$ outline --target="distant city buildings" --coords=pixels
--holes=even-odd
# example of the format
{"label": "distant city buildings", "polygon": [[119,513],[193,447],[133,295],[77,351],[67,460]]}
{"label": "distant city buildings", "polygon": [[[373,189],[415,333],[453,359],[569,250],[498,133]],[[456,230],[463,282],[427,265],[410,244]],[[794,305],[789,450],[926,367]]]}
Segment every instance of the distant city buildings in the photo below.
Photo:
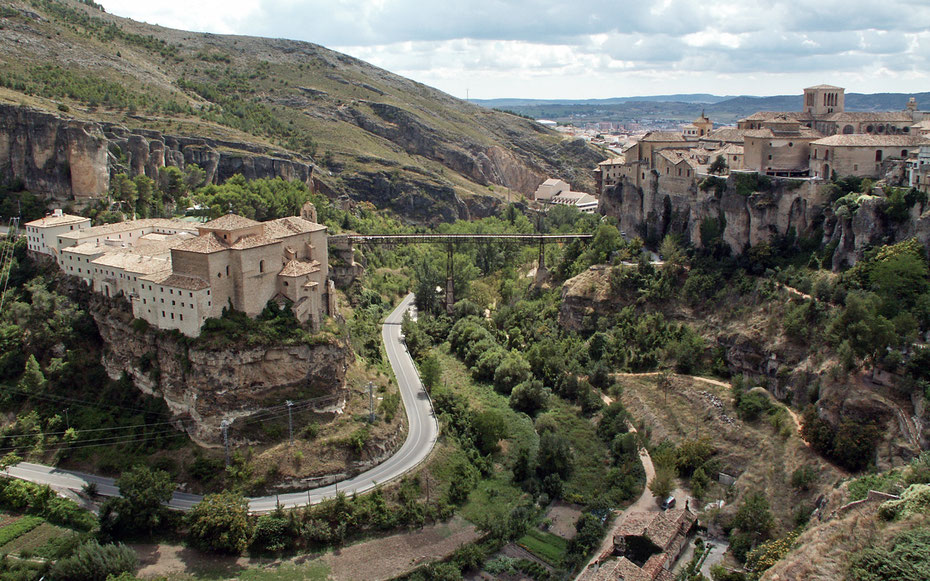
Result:
{"label": "distant city buildings", "polygon": [[652,180],[658,180],[664,191],[684,192],[700,179],[708,177],[712,165],[717,172],[748,171],[774,176],[829,180],[833,175],[881,178],[894,167],[900,167],[913,187],[927,188],[928,158],[917,159],[922,146],[930,144],[930,112],[919,111],[915,100],[911,98],[905,110],[894,112],[845,112],[845,89],[829,85],[818,85],[804,89],[801,111],[792,112],[759,112],[740,120],[735,127],[714,128],[712,122],[704,114],[677,132],[651,131],[620,150],[620,155],[600,163],[594,171],[597,197],[624,178],[641,188]]}
{"label": "distant city buildings", "polygon": [[205,319],[221,316],[224,308],[232,308],[253,316],[258,315],[270,300],[289,301],[298,320],[319,328],[324,316],[331,313],[326,226],[315,223],[315,211],[309,203],[299,217],[288,217],[261,223],[233,214],[205,223],[193,223],[182,220],[148,219],[91,227],[89,219],[60,213],[27,223],[26,227],[30,251],[52,257],[65,273],[79,278],[95,291],[109,297],[121,295],[129,300],[135,317],[143,319],[159,329],[175,329],[188,336],[197,337]]}

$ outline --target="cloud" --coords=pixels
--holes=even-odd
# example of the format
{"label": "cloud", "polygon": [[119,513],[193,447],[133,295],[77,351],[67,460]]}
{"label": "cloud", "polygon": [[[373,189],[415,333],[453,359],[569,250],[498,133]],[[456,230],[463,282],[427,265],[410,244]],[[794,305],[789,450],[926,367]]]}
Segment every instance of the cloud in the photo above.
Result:
{"label": "cloud", "polygon": [[306,40],[339,50],[388,69],[449,90],[467,81],[487,87],[512,85],[519,81],[542,87],[570,87],[573,92],[618,91],[634,82],[649,84],[631,91],[640,94],[673,81],[699,82],[701,86],[681,86],[679,91],[748,92],[786,92],[760,83],[812,76],[827,79],[839,74],[862,80],[863,85],[849,90],[896,90],[883,84],[905,85],[909,76],[922,81],[930,67],[930,7],[902,0],[820,0],[816,3],[780,0],[654,0],[648,3],[637,0],[452,0],[426,2],[419,0],[224,0],[138,2],[134,0],[99,0],[113,13],[177,28]]}

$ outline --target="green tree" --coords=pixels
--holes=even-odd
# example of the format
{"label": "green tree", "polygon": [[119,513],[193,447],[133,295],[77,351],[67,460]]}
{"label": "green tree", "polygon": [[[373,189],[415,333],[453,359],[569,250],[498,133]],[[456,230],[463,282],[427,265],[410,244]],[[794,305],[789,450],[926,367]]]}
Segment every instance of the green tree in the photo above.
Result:
{"label": "green tree", "polygon": [[563,480],[567,480],[573,471],[574,463],[574,457],[570,443],[567,438],[561,435],[547,432],[540,437],[537,455],[536,470],[541,479],[551,474],[558,474]]}
{"label": "green tree", "polygon": [[165,508],[164,504],[170,500],[176,487],[169,473],[162,470],[155,470],[143,465],[138,465],[120,475],[116,482],[122,497],[127,503],[125,514],[135,530],[146,530],[157,529],[163,520]]}
{"label": "green tree", "polygon": [[535,379],[531,379],[518,384],[512,391],[509,399],[509,403],[512,408],[532,416],[541,410],[545,409],[548,398],[548,394],[541,381]]}
{"label": "green tree", "polygon": [[519,353],[511,351],[506,354],[499,365],[494,374],[494,386],[503,394],[509,395],[517,385],[529,379],[531,372],[530,366],[526,359]]}
{"label": "green tree", "polygon": [[37,394],[44,390],[47,382],[40,365],[34,355],[30,354],[27,360],[23,374],[18,384],[18,388],[30,394]]}
{"label": "green tree", "polygon": [[492,410],[487,410],[476,415],[473,420],[472,424],[476,437],[476,444],[480,452],[485,455],[497,452],[499,448],[498,443],[500,440],[506,438],[508,433],[506,422],[504,418],[499,412]]}
{"label": "green tree", "polygon": [[196,545],[207,550],[232,554],[241,554],[246,548],[252,533],[248,515],[248,503],[242,495],[229,491],[208,495],[189,512],[188,519],[190,529],[189,538]]}
{"label": "green tree", "polygon": [[747,495],[740,505],[732,521],[733,527],[750,537],[752,547],[767,539],[774,525],[774,519],[767,499],[760,492],[754,492]]}
{"label": "green tree", "polygon": [[649,489],[658,501],[662,501],[669,496],[674,489],[674,480],[675,476],[674,472],[671,468],[663,467],[657,467],[655,475],[648,484]]}
{"label": "green tree", "polygon": [[713,174],[721,174],[725,173],[729,169],[725,159],[723,155],[718,155],[710,165],[708,168],[708,173]]}
{"label": "green tree", "polygon": [[441,367],[438,359],[435,354],[430,353],[423,361],[420,365],[420,373],[422,382],[427,392],[431,392],[438,384],[441,374]]}

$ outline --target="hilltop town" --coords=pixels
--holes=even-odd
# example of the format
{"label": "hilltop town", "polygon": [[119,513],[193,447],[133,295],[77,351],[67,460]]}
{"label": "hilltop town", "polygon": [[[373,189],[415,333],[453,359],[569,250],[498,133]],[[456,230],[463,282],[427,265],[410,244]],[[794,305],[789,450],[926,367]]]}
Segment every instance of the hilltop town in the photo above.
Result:
{"label": "hilltop town", "polygon": [[709,175],[725,175],[730,172],[753,172],[770,176],[828,181],[835,176],[853,176],[877,179],[888,178],[892,185],[906,185],[927,192],[930,163],[930,112],[918,110],[913,97],[904,111],[875,113],[846,111],[844,105],[844,88],[828,85],[818,85],[804,89],[800,110],[783,112],[759,112],[739,120],[736,126],[715,127],[704,114],[679,132],[652,131],[624,147],[621,155],[601,162],[594,172],[598,198],[609,188],[625,178],[637,187],[648,188],[654,183],[664,192],[684,192]]}

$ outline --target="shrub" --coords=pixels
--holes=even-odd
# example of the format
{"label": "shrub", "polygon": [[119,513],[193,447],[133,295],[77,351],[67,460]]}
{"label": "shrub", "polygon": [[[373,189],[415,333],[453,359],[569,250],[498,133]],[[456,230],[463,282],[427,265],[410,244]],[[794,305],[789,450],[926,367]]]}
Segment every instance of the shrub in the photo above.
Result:
{"label": "shrub", "polygon": [[802,490],[808,490],[811,484],[817,480],[817,472],[812,466],[806,465],[797,469],[792,473],[791,480],[791,485],[795,488]]}
{"label": "shrub", "polygon": [[737,406],[737,409],[741,418],[750,422],[757,420],[761,415],[769,411],[772,406],[771,402],[767,394],[760,391],[751,391],[741,395],[740,400]]}
{"label": "shrub", "polygon": [[251,529],[248,517],[248,503],[241,495],[231,492],[208,495],[189,512],[188,517],[190,528],[189,537],[192,543],[202,548],[222,553],[239,554],[245,549],[251,536]]}
{"label": "shrub", "polygon": [[130,548],[122,544],[111,544],[101,545],[94,540],[81,546],[71,557],[58,561],[52,570],[51,577],[55,579],[67,579],[71,581],[98,581],[111,575],[116,576],[122,573],[135,570],[138,566],[138,559],[135,552]]}

